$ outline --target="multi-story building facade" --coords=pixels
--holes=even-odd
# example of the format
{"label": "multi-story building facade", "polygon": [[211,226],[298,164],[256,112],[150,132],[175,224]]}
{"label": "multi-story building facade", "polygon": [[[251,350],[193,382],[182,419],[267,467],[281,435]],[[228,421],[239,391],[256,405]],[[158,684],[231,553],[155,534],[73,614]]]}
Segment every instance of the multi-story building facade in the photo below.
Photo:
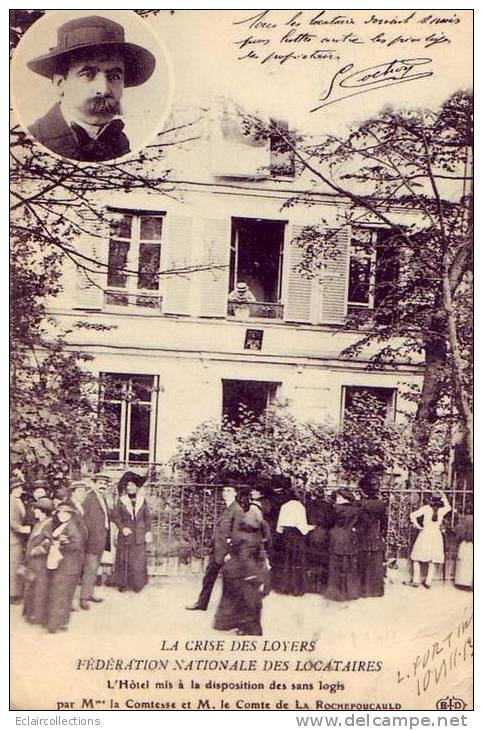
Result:
{"label": "multi-story building facade", "polygon": [[[360,338],[360,332],[341,328],[350,309],[374,309],[377,277],[383,263],[379,244],[387,232],[362,210],[356,226],[343,225],[347,202],[325,190],[309,191],[309,183],[296,172],[290,154],[269,140],[261,144],[251,144],[225,128],[212,125],[189,149],[175,149],[169,164],[174,191],[169,195],[150,190],[105,195],[104,203],[110,223],[103,236],[83,236],[79,242],[84,255],[103,264],[89,273],[66,267],[63,293],[52,302],[51,310],[66,327],[78,319],[112,329],[76,329],[69,342],[94,356],[89,366],[116,385],[100,394],[118,424],[115,440],[105,446],[106,460],[125,463],[165,462],[175,451],[178,438],[191,432],[199,423],[234,413],[241,402],[258,412],[277,397],[286,401],[293,414],[303,420],[340,422],[352,395],[369,390],[383,402],[389,420],[409,406],[400,396],[406,385],[420,381],[420,365],[403,362],[376,371],[366,368],[374,349],[366,348],[357,356],[343,357],[343,351]],[[308,277],[299,270],[302,252],[297,240],[306,225],[322,225],[333,229],[336,255],[329,257],[317,276]],[[251,300],[242,304],[235,293],[239,283],[246,284]],[[403,224],[408,213],[401,210],[392,216]]]}

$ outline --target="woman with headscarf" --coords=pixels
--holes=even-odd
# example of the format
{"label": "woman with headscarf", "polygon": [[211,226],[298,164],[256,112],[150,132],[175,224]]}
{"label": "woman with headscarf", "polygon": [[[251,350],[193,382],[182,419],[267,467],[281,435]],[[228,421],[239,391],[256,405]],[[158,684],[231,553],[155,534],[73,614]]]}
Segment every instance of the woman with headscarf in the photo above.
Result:
{"label": "woman with headscarf", "polygon": [[444,517],[451,511],[451,507],[445,494],[440,490],[427,495],[424,504],[418,509],[412,512],[410,516],[411,523],[419,532],[412,549],[410,557],[413,562],[413,579],[409,585],[419,588],[421,576],[420,563],[427,563],[427,575],[423,584],[425,588],[431,588],[435,564],[444,564],[445,558],[443,537],[441,528]]}
{"label": "woman with headscarf", "polygon": [[456,535],[459,542],[457,556],[454,582],[457,587],[470,591],[473,587],[473,506],[471,504],[466,507],[465,514],[459,518],[456,528]]}
{"label": "woman with headscarf", "polygon": [[361,511],[359,526],[359,564],[361,584],[361,597],[380,597],[384,595],[384,561],[385,545],[384,540],[387,529],[387,517],[386,504],[378,497],[379,473],[368,473],[361,478],[359,485],[362,494],[359,504]]}
{"label": "woman with headscarf", "polygon": [[257,500],[249,503],[248,510],[235,518],[230,543],[229,551],[222,569],[222,596],[215,617],[214,628],[220,630],[229,630],[236,629],[239,635],[262,635],[261,616],[262,603],[269,572],[266,549],[270,540],[270,529],[264,518],[259,502]]}
{"label": "woman with headscarf", "polygon": [[24,491],[24,478],[20,471],[17,470],[11,481],[10,488],[10,520],[9,525],[10,569],[10,604],[16,604],[21,603],[23,590],[23,580],[21,574],[23,567],[23,560],[26,537],[31,531],[31,527],[25,523],[26,515],[26,510],[21,497]]}
{"label": "woman with headscarf", "polygon": [[329,544],[329,557],[328,580],[326,596],[332,600],[339,601],[353,600],[359,598],[361,594],[361,589],[359,569],[359,539],[357,527],[360,516],[360,508],[356,501],[355,494],[348,489],[343,487],[336,490],[333,495],[334,503],[334,524],[330,531]]}
{"label": "woman with headscarf", "polygon": [[113,520],[117,527],[118,532],[113,582],[121,592],[131,590],[138,592],[142,590],[148,582],[147,563],[147,544],[152,543],[151,524],[151,513],[145,497],[143,486],[146,479],[133,472],[126,472],[121,478],[118,484],[118,490],[119,498],[114,506],[113,515]]}
{"label": "woman with headscarf", "polygon": [[50,572],[49,593],[47,612],[47,628],[50,634],[67,630],[71,614],[73,599],[81,568],[82,554],[82,537],[75,519],[75,509],[71,504],[61,503],[57,506],[52,525],[51,539],[47,561],[47,568]]}
{"label": "woman with headscarf", "polygon": [[47,621],[47,606],[49,590],[49,571],[47,567],[47,558],[52,538],[52,521],[51,517],[54,507],[52,500],[44,496],[37,499],[32,505],[32,514],[35,520],[32,530],[27,543],[25,557],[25,586],[24,591],[23,614],[25,618],[29,623],[45,625]]}
{"label": "woman with headscarf", "polygon": [[277,568],[273,576],[272,584],[274,589],[281,593],[299,596],[305,594],[305,579],[306,535],[315,527],[308,524],[304,503],[294,497],[281,506],[277,524],[276,531],[279,536],[277,551]]}

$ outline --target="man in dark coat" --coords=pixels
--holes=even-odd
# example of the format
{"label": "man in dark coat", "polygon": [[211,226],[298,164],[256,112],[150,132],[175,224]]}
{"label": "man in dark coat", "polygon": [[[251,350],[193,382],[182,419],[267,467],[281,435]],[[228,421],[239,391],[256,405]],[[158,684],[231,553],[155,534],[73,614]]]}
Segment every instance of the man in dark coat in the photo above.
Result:
{"label": "man in dark coat", "polygon": [[206,610],[208,606],[211,595],[216,578],[224,563],[229,550],[231,537],[235,526],[237,522],[244,514],[243,510],[236,500],[237,493],[235,487],[231,486],[225,486],[222,492],[222,496],[226,506],[215,526],[213,547],[203,580],[201,592],[195,604],[191,606],[187,606],[187,610]]}
{"label": "man in dark coat", "polygon": [[107,475],[101,473],[94,476],[92,485],[83,502],[84,520],[87,531],[85,546],[84,564],[82,576],[80,600],[80,607],[85,610],[89,609],[89,602],[100,603],[103,599],[99,597],[95,597],[93,593],[98,571],[104,550],[110,550],[110,539],[111,511],[104,496],[106,488],[110,480]]}
{"label": "man in dark coat", "polygon": [[47,53],[32,60],[27,65],[32,71],[51,80],[60,100],[44,117],[37,120],[28,130],[36,140],[56,154],[74,160],[99,162],[120,157],[130,152],[129,141],[123,131],[124,124],[119,117],[122,113],[121,101],[125,87],[141,85],[151,76],[156,64],[154,56],[145,48],[125,41],[124,30],[122,26],[104,17],[90,16],[68,21],[58,28],[58,44]]}

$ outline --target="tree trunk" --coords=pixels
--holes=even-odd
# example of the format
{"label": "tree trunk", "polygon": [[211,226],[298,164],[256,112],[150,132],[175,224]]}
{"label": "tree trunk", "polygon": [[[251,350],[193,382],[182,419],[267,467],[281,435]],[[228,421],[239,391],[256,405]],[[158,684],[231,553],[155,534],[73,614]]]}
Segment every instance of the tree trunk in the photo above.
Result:
{"label": "tree trunk", "polygon": [[[425,366],[422,389],[418,403],[413,430],[413,434],[417,445],[422,452],[427,448],[430,440],[432,426],[438,421],[438,405],[441,395],[441,390],[444,379],[447,354],[446,343],[444,337],[432,336],[427,338],[424,344],[425,354]],[[440,316],[434,316],[429,326],[429,330],[439,329],[441,325]]]}

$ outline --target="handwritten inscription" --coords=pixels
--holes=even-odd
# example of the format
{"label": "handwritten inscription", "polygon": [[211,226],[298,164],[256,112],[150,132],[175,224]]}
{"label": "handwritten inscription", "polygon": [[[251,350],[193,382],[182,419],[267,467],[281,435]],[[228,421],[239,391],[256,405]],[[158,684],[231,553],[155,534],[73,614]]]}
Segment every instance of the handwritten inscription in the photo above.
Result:
{"label": "handwritten inscription", "polygon": [[348,49],[360,46],[371,47],[426,49],[449,46],[452,42],[452,34],[462,21],[457,12],[428,13],[420,10],[394,14],[388,12],[376,14],[371,11],[364,14],[346,12],[305,10],[299,11],[266,10],[261,12],[247,11],[246,15],[233,22],[235,36],[233,41],[237,51],[238,60],[263,65],[291,65],[303,62],[322,62],[341,61]]}
{"label": "handwritten inscription", "polygon": [[416,656],[407,670],[398,670],[396,678],[397,684],[414,681],[417,695],[421,696],[429,690],[443,683],[456,669],[460,669],[466,662],[471,662],[473,655],[472,629],[473,623],[473,613],[463,616],[456,626],[446,634],[430,644]]}
{"label": "handwritten inscription", "polygon": [[335,73],[328,88],[319,98],[322,103],[309,111],[314,112],[336,101],[372,90],[419,79],[433,75],[433,71],[422,69],[432,62],[432,58],[413,58],[402,60],[394,60],[349,73],[355,66],[351,63],[346,65]]}

